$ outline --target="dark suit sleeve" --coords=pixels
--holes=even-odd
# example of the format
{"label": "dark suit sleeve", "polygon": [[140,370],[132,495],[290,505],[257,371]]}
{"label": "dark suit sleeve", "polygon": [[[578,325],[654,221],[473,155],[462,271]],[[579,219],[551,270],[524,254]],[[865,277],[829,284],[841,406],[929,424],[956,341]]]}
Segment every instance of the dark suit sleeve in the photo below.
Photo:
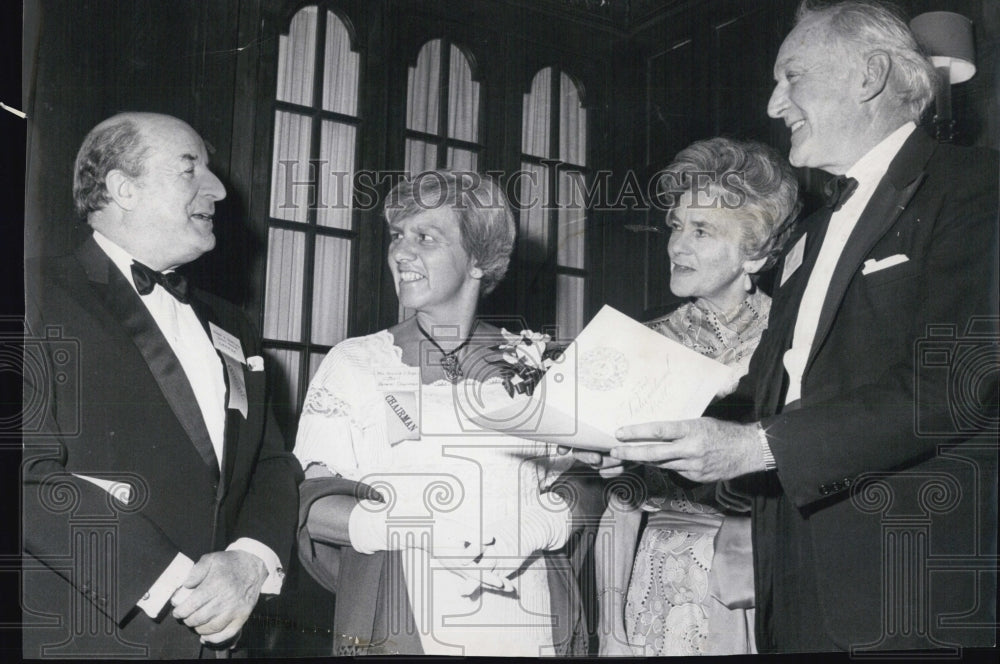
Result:
{"label": "dark suit sleeve", "polygon": [[[997,323],[997,160],[994,152],[971,170],[968,163],[939,166],[938,172],[953,171],[924,186],[908,212],[917,240],[908,252],[913,265],[901,267],[906,278],[916,280],[904,285],[885,284],[884,288],[907,295],[906,299],[887,303],[874,301],[873,289],[849,291],[834,323],[834,333],[855,335],[856,357],[836,356],[828,362],[816,362],[814,371],[837,371],[839,366],[850,366],[851,375],[866,377],[848,389],[811,398],[803,386],[803,408],[762,419],[777,463],[777,473],[785,493],[800,507],[848,488],[861,473],[903,468],[935,454],[940,444],[960,442],[996,418],[997,373],[988,369],[998,336]],[[850,305],[892,306],[891,314],[901,321],[899,338],[879,339],[879,330],[866,330]],[[977,341],[968,337],[970,322],[978,319]],[[925,353],[928,344],[943,352],[930,359]],[[935,329],[948,332],[937,341],[927,335]],[[824,376],[817,376],[813,384],[823,386]],[[965,371],[964,379],[955,381],[956,373]],[[962,366],[963,352],[972,364]],[[956,417],[956,406],[967,410]]]}
{"label": "dark suit sleeve", "polygon": [[124,476],[116,478],[134,484],[135,492],[127,507],[100,488],[67,472],[68,444],[80,435],[73,424],[79,421],[80,397],[72,392],[72,380],[60,381],[53,366],[81,361],[80,356],[51,357],[62,352],[74,353],[74,347],[47,336],[49,330],[60,330],[58,326],[47,326],[30,294],[33,284],[29,284],[26,306],[25,369],[23,373],[23,399],[25,418],[22,471],[22,497],[23,549],[28,556],[61,576],[99,609],[120,625],[180,550],[141,510],[144,498],[141,478]]}
{"label": "dark suit sleeve", "polygon": [[[244,537],[252,538],[268,546],[277,554],[283,565],[287,568],[295,535],[298,505],[298,486],[303,478],[302,470],[296,458],[286,449],[284,439],[277,425],[268,399],[263,403],[249,405],[264,410],[263,425],[259,441],[246,441],[259,443],[259,450],[247,493],[240,508],[231,533],[231,541]],[[245,316],[240,315],[243,321],[243,336],[246,347],[251,349],[248,356],[261,354],[259,338],[254,327]]]}

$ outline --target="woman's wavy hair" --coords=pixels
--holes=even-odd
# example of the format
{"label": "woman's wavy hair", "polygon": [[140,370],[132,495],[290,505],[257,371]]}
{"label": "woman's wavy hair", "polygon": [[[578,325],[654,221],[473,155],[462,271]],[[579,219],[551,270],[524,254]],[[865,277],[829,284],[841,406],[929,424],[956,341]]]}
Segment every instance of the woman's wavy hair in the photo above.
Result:
{"label": "woman's wavy hair", "polygon": [[746,213],[740,219],[742,224],[740,248],[746,258],[752,260],[766,258],[762,271],[774,265],[802,207],[798,194],[798,183],[790,165],[776,150],[760,142],[719,137],[695,142],[680,152],[660,175],[660,194],[675,204],[679,195],[686,192],[696,195],[708,194],[710,204],[728,207]]}
{"label": "woman's wavy hair", "polygon": [[385,200],[384,211],[387,222],[403,219],[427,210],[446,206],[454,211],[459,225],[462,246],[483,272],[480,289],[480,297],[492,292],[506,274],[516,235],[516,225],[506,197],[498,183],[488,176],[477,173],[446,170],[423,171],[396,185]]}

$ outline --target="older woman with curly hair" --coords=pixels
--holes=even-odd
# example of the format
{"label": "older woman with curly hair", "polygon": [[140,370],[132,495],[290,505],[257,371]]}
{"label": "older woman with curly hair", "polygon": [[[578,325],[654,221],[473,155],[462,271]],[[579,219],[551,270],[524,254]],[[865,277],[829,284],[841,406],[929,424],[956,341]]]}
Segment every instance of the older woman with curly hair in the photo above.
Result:
{"label": "older woman with curly hair", "polygon": [[[605,541],[613,544],[597,548],[599,597],[604,631],[600,654],[684,655],[753,653],[753,595],[748,506],[719,484],[697,485],[649,465],[636,470],[644,485],[636,505],[613,501],[604,519]],[[775,151],[762,143],[715,138],[694,143],[679,153],[664,173],[668,206],[670,291],[687,299],[673,311],[646,324],[654,330],[732,368],[731,391],[745,371],[768,320],[771,299],[756,286],[758,275],[772,265],[800,208],[797,183],[789,164]]]}

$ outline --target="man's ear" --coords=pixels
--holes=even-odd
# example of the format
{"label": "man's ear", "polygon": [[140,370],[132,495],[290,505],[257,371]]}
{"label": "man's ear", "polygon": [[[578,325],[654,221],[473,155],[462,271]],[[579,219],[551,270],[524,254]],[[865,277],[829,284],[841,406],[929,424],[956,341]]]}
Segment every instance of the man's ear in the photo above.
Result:
{"label": "man's ear", "polygon": [[863,79],[861,85],[861,101],[866,102],[875,98],[885,89],[892,66],[891,56],[884,51],[874,51],[868,55],[863,72]]}
{"label": "man's ear", "polygon": [[744,261],[743,266],[744,271],[748,274],[756,274],[763,266],[767,260],[766,256],[762,258]]}
{"label": "man's ear", "polygon": [[109,196],[116,205],[125,210],[129,211],[133,209],[137,201],[136,191],[137,187],[135,180],[119,169],[113,169],[105,176],[105,185]]}

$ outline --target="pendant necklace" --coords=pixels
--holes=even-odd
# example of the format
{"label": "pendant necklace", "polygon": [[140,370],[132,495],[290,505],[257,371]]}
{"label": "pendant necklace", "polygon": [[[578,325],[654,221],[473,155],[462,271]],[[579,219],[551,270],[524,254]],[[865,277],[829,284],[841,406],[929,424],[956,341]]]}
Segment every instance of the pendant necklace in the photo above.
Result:
{"label": "pendant necklace", "polygon": [[417,320],[417,326],[422,335],[442,354],[440,364],[444,371],[446,379],[453,384],[458,383],[464,375],[461,369],[460,362],[457,356],[458,352],[466,346],[471,341],[471,335],[457,347],[450,351],[445,351],[432,336],[425,331]]}

